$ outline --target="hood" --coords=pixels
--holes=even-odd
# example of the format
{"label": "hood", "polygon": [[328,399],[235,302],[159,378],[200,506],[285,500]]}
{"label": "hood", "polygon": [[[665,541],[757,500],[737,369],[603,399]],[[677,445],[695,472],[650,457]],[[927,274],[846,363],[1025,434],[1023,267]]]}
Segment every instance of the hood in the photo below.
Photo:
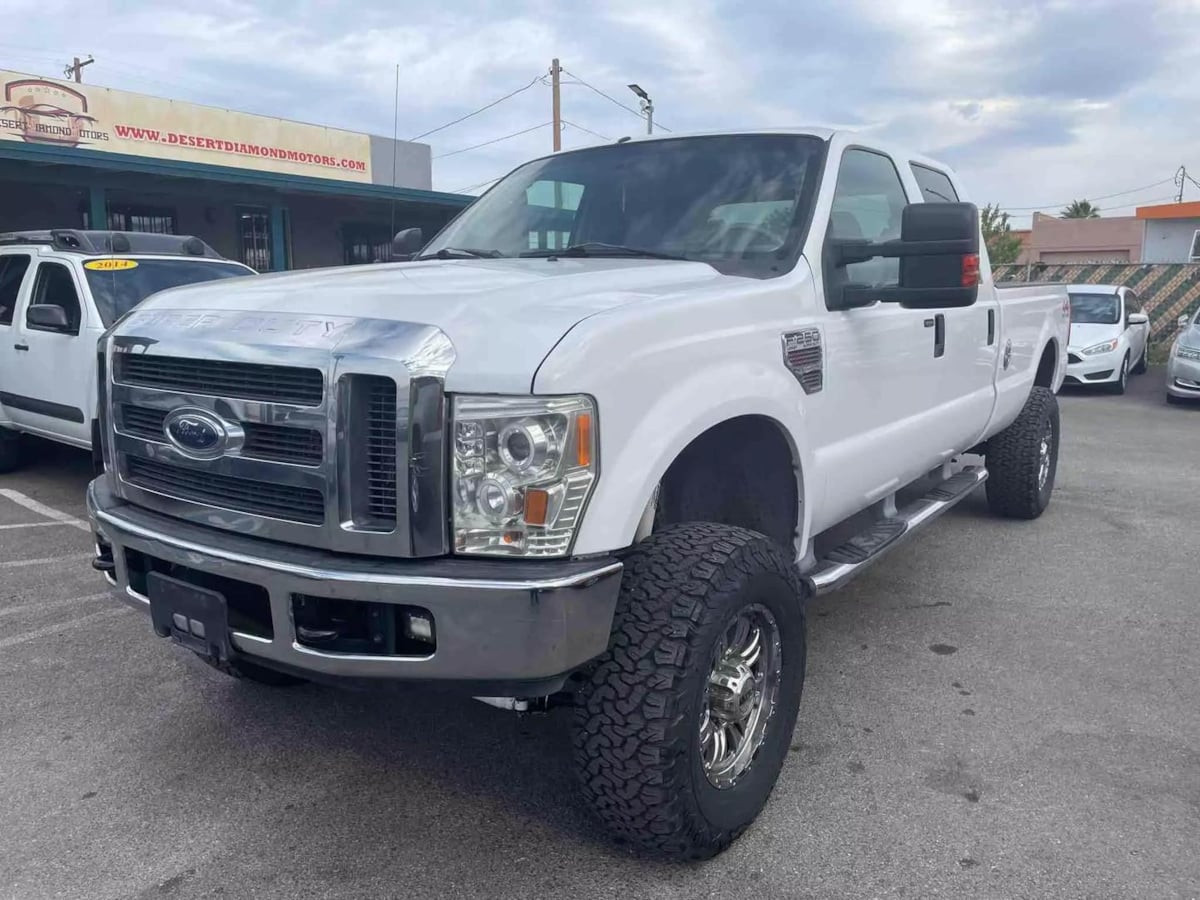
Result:
{"label": "hood", "polygon": [[704,263],[638,259],[527,259],[433,261],[369,265],[294,272],[186,286],[158,293],[141,305],[142,310],[230,311],[306,315],[322,314],[428,324],[440,328],[454,345],[457,357],[447,377],[447,390],[527,393],[540,362],[569,329],[584,318],[607,310],[704,286],[725,277]]}
{"label": "hood", "polygon": [[1071,323],[1070,327],[1069,350],[1082,350],[1099,343],[1117,338],[1123,333],[1123,327],[1119,324]]}
{"label": "hood", "polygon": [[1200,322],[1189,326],[1180,332],[1177,339],[1179,346],[1197,349],[1200,349]]}

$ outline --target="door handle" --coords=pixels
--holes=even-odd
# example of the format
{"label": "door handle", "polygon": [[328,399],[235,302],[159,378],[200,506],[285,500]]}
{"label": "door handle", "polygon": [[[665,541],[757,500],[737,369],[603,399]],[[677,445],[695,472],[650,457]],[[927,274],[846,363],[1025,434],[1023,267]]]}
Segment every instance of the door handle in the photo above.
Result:
{"label": "door handle", "polygon": [[987,312],[988,317],[987,336],[987,345],[990,346],[995,343],[995,310],[990,308]]}
{"label": "door handle", "polygon": [[22,351],[28,351],[29,347],[27,344],[17,343],[13,345],[15,350]]}
{"label": "door handle", "polygon": [[934,355],[936,359],[945,355],[945,318],[944,314],[938,313],[935,317],[935,336]]}

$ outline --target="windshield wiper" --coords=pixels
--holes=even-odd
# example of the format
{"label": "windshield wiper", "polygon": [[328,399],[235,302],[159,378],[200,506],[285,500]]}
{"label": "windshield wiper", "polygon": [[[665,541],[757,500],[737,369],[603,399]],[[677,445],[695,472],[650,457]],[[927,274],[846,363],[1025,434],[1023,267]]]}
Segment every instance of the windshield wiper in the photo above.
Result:
{"label": "windshield wiper", "polygon": [[642,248],[637,248],[601,242],[591,241],[571,245],[561,250],[540,250],[521,253],[521,257],[633,257],[683,261],[689,261],[688,257],[660,252]]}
{"label": "windshield wiper", "polygon": [[440,249],[433,253],[425,254],[415,257],[416,260],[438,259],[442,260],[472,258],[500,258],[504,256],[500,251],[494,249],[488,250],[469,248],[446,247]]}

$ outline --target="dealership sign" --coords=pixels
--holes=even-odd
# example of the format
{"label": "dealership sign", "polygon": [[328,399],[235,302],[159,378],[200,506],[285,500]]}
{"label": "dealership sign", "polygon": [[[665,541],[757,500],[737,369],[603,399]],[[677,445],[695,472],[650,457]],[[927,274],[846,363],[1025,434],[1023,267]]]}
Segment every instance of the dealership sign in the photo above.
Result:
{"label": "dealership sign", "polygon": [[80,149],[370,183],[370,138],[363,134],[108,89],[0,71],[0,140]]}

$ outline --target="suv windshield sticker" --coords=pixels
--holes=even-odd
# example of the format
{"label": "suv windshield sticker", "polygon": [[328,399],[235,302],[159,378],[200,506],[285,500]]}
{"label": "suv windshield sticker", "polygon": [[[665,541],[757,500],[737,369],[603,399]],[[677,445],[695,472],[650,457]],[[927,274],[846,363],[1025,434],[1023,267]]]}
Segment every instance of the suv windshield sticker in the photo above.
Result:
{"label": "suv windshield sticker", "polygon": [[127,259],[95,259],[84,262],[84,269],[96,271],[119,271],[133,269],[138,267],[138,261]]}

